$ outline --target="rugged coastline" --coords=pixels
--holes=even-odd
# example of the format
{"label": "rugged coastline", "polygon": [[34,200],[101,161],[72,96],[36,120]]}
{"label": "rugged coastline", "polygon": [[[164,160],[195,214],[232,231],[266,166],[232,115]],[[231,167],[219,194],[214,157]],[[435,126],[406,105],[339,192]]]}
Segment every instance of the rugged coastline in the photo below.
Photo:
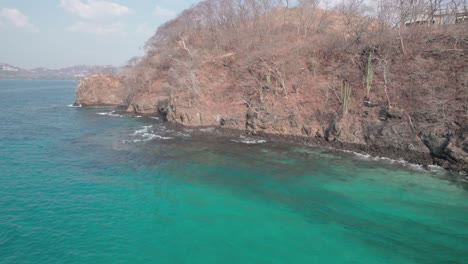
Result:
{"label": "rugged coastline", "polygon": [[[314,147],[329,148],[337,150],[348,151],[355,153],[359,155],[368,156],[375,158],[387,158],[396,161],[408,162],[408,163],[420,165],[424,168],[427,168],[428,166],[435,165],[431,155],[423,154],[419,152],[407,151],[403,152],[390,146],[386,147],[371,146],[335,141],[328,141],[322,137],[308,137],[303,135],[283,134],[273,134],[266,132],[252,133],[246,130],[242,130],[217,126],[204,126],[200,127],[192,127],[214,136],[236,137],[245,136],[253,139],[254,140],[265,140],[268,142],[272,142],[295,143]],[[188,128],[177,122],[167,121],[166,124],[169,128],[178,129]],[[463,172],[461,176],[466,176]],[[158,115],[159,118],[164,116]],[[129,113],[123,111],[121,113]]]}
{"label": "rugged coastline", "polygon": [[[209,126],[205,125],[197,126],[188,126],[178,120],[170,119],[163,109],[150,113],[140,113],[133,110],[131,106],[106,104],[90,104],[82,106],[84,107],[101,107],[114,106],[114,114],[126,116],[131,115],[141,116],[150,118],[155,117],[164,121],[166,126],[171,129],[180,130],[185,128],[196,129],[206,136],[210,137],[217,136],[235,138],[245,136],[257,140],[265,140],[268,142],[277,142],[299,144],[315,147],[334,149],[340,151],[348,151],[360,155],[368,156],[377,159],[389,159],[399,162],[413,164],[422,166],[422,168],[427,169],[431,166],[437,166],[459,175],[461,181],[468,181],[466,166],[462,164],[453,165],[446,161],[433,156],[430,152],[421,152],[409,150],[404,150],[391,146],[383,146],[359,144],[334,140],[329,140],[328,138],[316,135],[312,137],[304,135],[269,133],[262,130],[258,131],[254,131],[247,129],[248,125],[246,123],[246,129],[233,128],[225,125]],[[79,100],[75,104],[79,104]]]}
{"label": "rugged coastline", "polygon": [[[279,3],[265,8],[264,12],[243,16],[239,6],[233,5],[226,9],[218,9],[219,1],[202,1],[160,27],[145,45],[146,54],[140,58],[134,58],[115,75],[93,75],[83,80],[78,87],[76,105],[117,105],[136,115],[157,114],[169,122],[189,127],[214,127],[234,130],[253,135],[265,135],[302,142],[314,142],[344,149],[356,150],[373,155],[405,160],[424,165],[437,165],[463,175],[468,174],[468,52],[467,27],[463,24],[428,26],[395,27],[381,14],[370,15],[346,1],[334,10],[323,10],[315,6],[300,5],[290,8]],[[227,21],[219,19],[226,16],[226,12],[234,19]],[[260,5],[265,2],[251,1]],[[255,5],[247,8],[257,10]]]}
{"label": "rugged coastline", "polygon": [[[289,118],[279,124],[282,132],[268,127],[264,120],[258,117],[248,106],[244,106],[244,117],[241,113],[237,120],[231,115],[221,117],[219,114],[215,115],[209,112],[201,112],[194,111],[181,113],[176,110],[178,105],[174,105],[174,101],[159,101],[151,111],[141,111],[136,104],[125,105],[125,96],[120,79],[112,76],[96,75],[83,80],[78,87],[75,105],[92,106],[117,106],[125,112],[141,115],[158,115],[170,123],[188,127],[212,127],[226,131],[233,131],[253,135],[261,135],[272,140],[282,140],[333,147],[339,149],[344,149],[368,154],[374,156],[386,157],[397,160],[402,159],[409,162],[426,166],[431,165],[437,165],[465,176],[468,172],[467,153],[462,147],[467,145],[467,132],[462,130],[459,137],[450,138],[436,135],[433,130],[427,131],[421,130],[417,136],[407,122],[401,122],[402,117],[400,113],[393,111],[379,111],[386,116],[370,122],[359,121],[362,128],[354,126],[347,126],[353,129],[344,130],[343,125],[333,119],[328,123],[322,123],[323,127],[318,126],[313,133],[311,128],[307,129],[305,125],[300,126]],[[197,116],[198,118],[211,115],[213,117],[197,123],[193,122]],[[375,127],[374,122],[379,122],[380,126]],[[366,135],[358,134],[368,130]],[[363,138],[356,140],[356,134]]]}

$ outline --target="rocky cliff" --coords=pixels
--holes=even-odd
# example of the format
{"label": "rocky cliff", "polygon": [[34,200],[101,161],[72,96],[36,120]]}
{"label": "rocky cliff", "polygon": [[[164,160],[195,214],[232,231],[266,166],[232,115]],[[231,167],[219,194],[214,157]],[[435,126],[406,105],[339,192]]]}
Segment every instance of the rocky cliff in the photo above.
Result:
{"label": "rocky cliff", "polygon": [[[401,159],[425,165],[435,164],[463,174],[468,173],[468,127],[465,119],[458,129],[453,130],[440,123],[423,116],[412,116],[397,108],[389,108],[384,105],[362,105],[358,111],[354,111],[343,116],[327,113],[312,104],[306,96],[299,94],[291,94],[280,100],[273,100],[257,105],[250,102],[237,99],[235,91],[229,91],[229,85],[224,89],[214,86],[199,94],[197,99],[185,94],[166,96],[160,86],[154,88],[152,94],[146,93],[138,94],[127,105],[128,111],[140,114],[155,114],[163,116],[167,121],[191,127],[215,127],[233,129],[252,134],[274,135],[299,141],[322,144],[329,144],[336,147],[364,152],[379,156]],[[85,105],[125,105],[125,99],[128,95],[124,93],[118,77],[98,75],[89,78],[78,86],[77,103]],[[214,91],[222,91],[222,97]]]}
{"label": "rocky cliff", "polygon": [[[468,48],[467,27],[463,25],[432,27],[410,27],[398,30],[389,26],[388,21],[378,21],[373,17],[359,16],[356,10],[347,12],[329,12],[310,7],[283,8],[269,7],[261,14],[241,12],[245,9],[233,5],[219,10],[219,1],[211,0],[202,2],[160,27],[157,32],[147,43],[145,56],[130,61],[117,78],[101,75],[91,77],[79,85],[77,103],[126,105],[129,112],[161,115],[168,121],[188,126],[211,126],[233,129],[253,134],[265,134],[330,145],[427,165],[436,164],[461,173],[468,174]],[[263,1],[252,0],[250,3],[262,5]]]}
{"label": "rocky cliff", "polygon": [[125,105],[127,104],[126,100],[128,96],[128,92],[125,86],[123,85],[122,78],[116,76],[104,74],[95,74],[97,75],[92,75],[81,80],[77,88],[75,105],[91,106],[94,105]]}

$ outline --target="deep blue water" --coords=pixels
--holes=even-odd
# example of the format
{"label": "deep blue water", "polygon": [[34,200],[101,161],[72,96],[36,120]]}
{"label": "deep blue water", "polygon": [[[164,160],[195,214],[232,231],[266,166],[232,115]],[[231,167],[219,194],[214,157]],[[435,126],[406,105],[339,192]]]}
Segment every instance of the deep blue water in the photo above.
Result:
{"label": "deep blue water", "polygon": [[468,193],[461,183],[450,180],[451,176],[439,170],[428,172],[417,167],[383,160],[379,161],[325,149],[268,142],[261,144],[245,144],[251,139],[206,136],[197,130],[169,129],[155,119],[120,116],[105,108],[74,108],[66,106],[74,101],[75,83],[66,81],[0,81],[0,259],[1,263],[300,263],[468,263]]}

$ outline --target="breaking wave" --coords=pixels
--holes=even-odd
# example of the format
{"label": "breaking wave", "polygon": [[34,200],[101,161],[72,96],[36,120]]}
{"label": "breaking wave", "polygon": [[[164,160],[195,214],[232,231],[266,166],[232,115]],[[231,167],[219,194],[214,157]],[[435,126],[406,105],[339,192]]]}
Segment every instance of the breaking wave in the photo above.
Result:
{"label": "breaking wave", "polygon": [[159,135],[154,132],[153,126],[149,125],[150,126],[144,126],[138,129],[132,134],[129,136],[133,138],[133,139],[129,140],[134,143],[151,141],[152,140],[157,139],[164,140],[173,139],[173,137]]}
{"label": "breaking wave", "polygon": [[372,157],[372,156],[366,153],[362,154],[364,153],[353,152],[355,151],[344,150],[341,150],[341,151],[346,153],[350,153],[360,158],[365,159],[371,159]]}
{"label": "breaking wave", "polygon": [[230,140],[233,142],[247,144],[262,144],[267,142],[267,140],[263,139],[250,138],[242,135],[240,135],[240,139],[238,140]]}
{"label": "breaking wave", "polygon": [[104,116],[119,117],[123,117],[123,115],[119,114],[114,111],[110,111],[112,112],[103,112],[97,113],[97,115]]}
{"label": "breaking wave", "polygon": [[124,143],[135,143],[146,142],[156,140],[162,140],[181,139],[191,138],[190,134],[179,131],[169,130],[162,126],[157,126],[149,125],[147,126],[143,126],[134,131],[132,134],[130,134],[128,139],[124,140]]}
{"label": "breaking wave", "polygon": [[392,164],[403,166],[413,170],[424,171],[428,171],[436,173],[440,173],[447,172],[442,167],[435,165],[431,165],[425,166],[418,164],[412,163],[401,158],[397,160],[398,159],[393,159],[386,157],[375,156],[371,156],[370,154],[365,153],[361,153],[348,150],[338,150],[345,153],[349,153],[355,156],[360,159],[366,160],[377,161],[382,161],[387,163]]}

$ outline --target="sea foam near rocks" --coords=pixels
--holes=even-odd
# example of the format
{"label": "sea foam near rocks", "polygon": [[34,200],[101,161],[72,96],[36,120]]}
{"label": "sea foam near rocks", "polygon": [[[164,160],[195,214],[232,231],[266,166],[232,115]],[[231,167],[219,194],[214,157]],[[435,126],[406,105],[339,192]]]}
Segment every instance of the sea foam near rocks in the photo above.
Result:
{"label": "sea foam near rocks", "polygon": [[97,115],[104,116],[119,117],[123,117],[123,115],[119,114],[114,111],[110,111],[112,112],[104,112],[96,113]]}
{"label": "sea foam near rocks", "polygon": [[394,164],[398,165],[403,166],[412,170],[423,171],[427,171],[437,173],[441,173],[446,172],[442,167],[435,165],[430,165],[426,167],[422,165],[409,162],[401,158],[397,160],[398,159],[392,159],[387,157],[373,156],[369,155],[371,154],[357,152],[348,150],[337,150],[345,153],[349,153],[357,157],[358,159],[374,161],[380,161],[385,162],[390,164]]}
{"label": "sea foam near rocks", "polygon": [[[174,139],[174,136],[170,135],[166,135],[172,131],[165,131],[161,128],[158,130],[162,130],[157,132],[155,128],[151,125],[147,125],[149,126],[143,126],[134,131],[133,133],[129,135],[130,139],[124,140],[124,143],[133,143],[146,142],[154,140],[167,140]],[[156,133],[159,132],[161,133]]]}
{"label": "sea foam near rocks", "polygon": [[262,144],[267,142],[267,140],[260,138],[259,139],[247,137],[242,135],[240,135],[240,139],[236,140],[230,140],[233,142],[247,144],[251,145],[252,144]]}

